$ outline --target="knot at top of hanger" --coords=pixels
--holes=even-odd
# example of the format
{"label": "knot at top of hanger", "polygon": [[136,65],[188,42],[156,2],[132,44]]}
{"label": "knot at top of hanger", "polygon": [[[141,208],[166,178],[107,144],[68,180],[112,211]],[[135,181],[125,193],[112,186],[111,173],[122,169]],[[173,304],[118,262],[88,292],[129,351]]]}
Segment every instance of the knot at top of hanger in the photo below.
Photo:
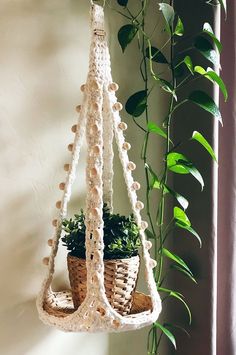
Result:
{"label": "knot at top of hanger", "polygon": [[91,10],[91,24],[93,33],[98,36],[105,36],[104,14],[104,9],[102,6],[95,4],[94,4],[93,0],[90,0],[92,5]]}

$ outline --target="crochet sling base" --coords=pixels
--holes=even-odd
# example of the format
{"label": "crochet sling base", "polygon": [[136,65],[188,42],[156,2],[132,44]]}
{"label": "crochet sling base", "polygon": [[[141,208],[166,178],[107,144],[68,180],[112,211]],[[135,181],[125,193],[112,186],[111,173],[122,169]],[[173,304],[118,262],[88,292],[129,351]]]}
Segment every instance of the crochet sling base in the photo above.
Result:
{"label": "crochet sling base", "polygon": [[[97,5],[92,5],[91,11],[92,41],[91,40],[89,71],[86,84],[81,87],[84,96],[82,105],[77,107],[79,114],[78,124],[71,129],[75,132],[74,144],[69,147],[72,152],[71,164],[64,166],[68,172],[66,181],[60,184],[60,188],[63,192],[62,200],[57,203],[59,210],[59,218],[53,221],[55,228],[54,238],[49,240],[51,251],[49,258],[44,258],[44,263],[48,266],[47,275],[37,299],[37,307],[40,319],[46,324],[65,331],[83,332],[116,331],[134,330],[151,324],[156,321],[161,310],[161,303],[153,275],[153,269],[156,265],[155,261],[151,259],[149,252],[152,244],[145,237],[146,222],[141,219],[140,211],[143,207],[142,202],[137,200],[136,190],[140,188],[140,184],[132,179],[132,171],[136,164],[129,161],[127,151],[130,147],[129,143],[125,142],[123,131],[126,127],[125,123],[121,122],[119,112],[123,106],[116,99],[115,91],[118,89],[118,85],[112,82],[109,53],[105,37],[103,8]],[[132,309],[128,315],[123,316],[113,309],[108,300],[105,292],[104,279],[103,244],[103,230],[102,209],[105,202],[112,212],[113,149],[112,146],[113,138],[115,138],[123,171],[129,199],[136,222],[140,229],[140,235],[142,247],[142,253],[146,281],[150,295],[147,295],[134,291]],[[79,157],[82,139],[86,133],[88,149],[86,174],[87,190],[85,221],[86,227],[86,247],[87,291],[86,296],[79,308],[74,309],[70,290],[55,292],[51,289],[51,285],[54,272],[55,260],[62,231],[62,220],[67,216],[67,207],[71,194],[71,188],[76,176],[76,169]]]}

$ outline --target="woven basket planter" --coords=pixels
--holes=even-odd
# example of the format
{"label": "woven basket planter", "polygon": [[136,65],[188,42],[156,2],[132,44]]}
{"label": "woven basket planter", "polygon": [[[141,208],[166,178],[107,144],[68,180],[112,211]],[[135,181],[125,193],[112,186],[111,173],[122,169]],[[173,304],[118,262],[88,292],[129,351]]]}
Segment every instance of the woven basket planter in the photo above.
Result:
{"label": "woven basket planter", "polygon": [[[133,301],[133,296],[136,286],[139,268],[139,256],[135,256],[127,259],[104,260],[104,284],[107,298],[112,307],[121,315],[126,315],[130,313]],[[73,302],[76,310],[86,297],[86,286],[87,278],[86,261],[68,254],[67,261]]]}

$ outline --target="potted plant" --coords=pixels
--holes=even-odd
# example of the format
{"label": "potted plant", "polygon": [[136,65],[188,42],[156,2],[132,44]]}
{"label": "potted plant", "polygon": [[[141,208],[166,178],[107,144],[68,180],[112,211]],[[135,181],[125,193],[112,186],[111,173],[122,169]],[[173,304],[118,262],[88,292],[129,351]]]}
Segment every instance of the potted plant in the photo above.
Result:
{"label": "potted plant", "polygon": [[[138,250],[140,245],[139,230],[132,214],[127,217],[116,214],[110,212],[108,207],[105,203],[103,209],[104,233],[104,282],[106,294],[109,302],[116,311],[123,315],[127,314],[131,311],[133,295],[136,286],[139,267],[139,257]],[[86,234],[85,215],[81,208],[80,214],[75,214],[73,219],[63,220],[63,229],[65,234],[62,238],[63,245],[66,246],[69,252],[67,258],[68,269],[74,307],[78,308],[85,298],[86,294],[87,271],[86,268],[86,257],[85,238]]]}

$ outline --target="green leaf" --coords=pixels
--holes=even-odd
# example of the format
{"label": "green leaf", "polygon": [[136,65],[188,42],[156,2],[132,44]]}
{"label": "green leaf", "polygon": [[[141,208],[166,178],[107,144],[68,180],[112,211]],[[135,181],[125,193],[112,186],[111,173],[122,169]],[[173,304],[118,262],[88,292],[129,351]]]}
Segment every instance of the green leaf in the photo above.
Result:
{"label": "green leaf", "polygon": [[177,24],[175,29],[174,34],[178,36],[183,36],[184,34],[184,26],[182,21],[180,17],[178,16]]}
{"label": "green leaf", "polygon": [[204,92],[199,90],[200,91],[194,91],[190,94],[188,99],[192,102],[208,112],[215,116],[221,123],[222,125],[222,119],[221,114],[218,107],[214,101],[209,95]]}
{"label": "green leaf", "polygon": [[174,269],[182,273],[189,278],[195,283],[197,284],[197,282],[192,273],[193,272],[189,272],[181,267],[175,264],[171,264],[173,265],[170,265],[170,268]]}
{"label": "green leaf", "polygon": [[184,174],[189,174],[189,170],[182,164],[178,164],[179,159],[180,160],[184,161],[188,161],[188,160],[183,154],[177,153],[169,153],[167,156],[167,166],[169,170],[175,172],[175,173]]}
{"label": "green leaf", "polygon": [[208,152],[215,161],[217,162],[217,159],[213,149],[206,139],[204,138],[202,134],[196,131],[194,131],[192,137],[192,139],[196,141],[202,145]]}
{"label": "green leaf", "polygon": [[204,186],[204,182],[202,177],[200,173],[190,160],[188,160],[183,154],[177,153],[169,153],[167,157],[167,166],[169,170],[179,174],[189,174],[189,173],[194,176],[197,181],[201,184],[202,190]]}
{"label": "green leaf", "polygon": [[129,24],[121,27],[118,33],[118,40],[123,52],[124,52],[127,46],[134,38],[137,32],[137,30],[136,26],[132,25],[133,24]]}
{"label": "green leaf", "polygon": [[210,42],[205,38],[202,36],[198,36],[195,40],[194,45],[197,50],[207,59],[213,63],[214,65],[219,66],[219,57],[217,53]]}
{"label": "green leaf", "polygon": [[170,293],[174,293],[182,297],[184,296],[180,293],[180,292],[169,289],[162,287],[158,287],[158,292],[164,292],[170,294]]}
{"label": "green leaf", "polygon": [[188,313],[189,319],[189,324],[191,324],[192,318],[191,312],[189,307],[183,298],[183,295],[182,295],[178,292],[175,291],[162,288],[157,289],[160,290],[158,291],[162,290],[164,290],[162,291],[167,292],[170,297],[173,297],[181,301],[184,305]]}
{"label": "green leaf", "polygon": [[179,164],[182,164],[195,179],[200,183],[202,189],[203,191],[204,185],[204,181],[202,177],[202,176],[198,170],[191,162],[183,160],[179,160]]}
{"label": "green leaf", "polygon": [[177,349],[176,346],[176,341],[174,335],[169,331],[171,330],[169,330],[158,322],[153,323],[155,324],[155,327],[159,328],[167,337],[173,345],[175,349]]}
{"label": "green leaf", "polygon": [[189,56],[187,56],[185,57],[183,62],[184,62],[188,69],[191,73],[192,74],[194,73],[194,69],[191,57]]}
{"label": "green leaf", "polygon": [[199,66],[195,66],[193,71],[203,76],[212,82],[217,84],[222,92],[222,93],[224,96],[225,101],[227,101],[228,97],[228,94],[227,89],[224,82],[220,76],[211,68],[207,68],[207,72],[203,67]]}
{"label": "green leaf", "polygon": [[128,0],[117,0],[117,3],[121,6],[122,6],[126,7],[128,3]]}
{"label": "green leaf", "polygon": [[147,106],[147,92],[145,90],[137,92],[130,97],[129,98],[126,103],[125,108],[127,112],[128,113],[133,116],[135,117],[139,117],[145,110]]}
{"label": "green leaf", "polygon": [[225,102],[226,102],[228,98],[228,94],[227,89],[224,82],[220,76],[213,70],[210,68],[208,68],[206,74],[204,76],[208,79],[217,84],[219,84],[218,85],[224,96]]}
{"label": "green leaf", "polygon": [[186,302],[182,297],[177,294],[171,293],[169,296],[173,297],[181,301],[184,305],[187,311],[189,319],[189,324],[191,324],[192,320],[192,315],[189,307]]}
{"label": "green leaf", "polygon": [[[157,48],[152,46],[149,50],[148,46],[146,49],[146,57],[157,63],[165,64],[169,63],[168,62],[166,58],[162,52]],[[151,58],[150,59],[150,54],[151,54]],[[151,50],[151,53],[150,52]]]}
{"label": "green leaf", "polygon": [[204,23],[203,29],[203,33],[207,34],[210,38],[212,38],[213,41],[217,48],[220,54],[222,50],[222,45],[220,41],[218,39],[214,33],[214,32],[210,24],[206,22],[207,23]]}
{"label": "green leaf", "polygon": [[167,27],[167,31],[170,33],[172,33],[172,30],[175,16],[175,12],[173,7],[168,4],[164,3],[159,3],[159,7],[160,11],[164,14],[163,15],[166,22]]}
{"label": "green leaf", "polygon": [[202,245],[202,241],[199,235],[198,234],[191,226],[187,225],[180,221],[176,221],[176,226],[178,227],[186,230],[196,237],[199,243],[201,249]]}
{"label": "green leaf", "polygon": [[167,136],[165,132],[158,126],[153,122],[149,122],[148,125],[148,131],[151,132],[152,132],[163,137],[163,138],[167,138]]}
{"label": "green leaf", "polygon": [[185,210],[187,209],[189,204],[186,198],[184,197],[180,194],[170,188],[169,186],[165,185],[165,189],[176,199],[183,208]]}
{"label": "green leaf", "polygon": [[186,329],[176,324],[170,323],[164,323],[163,325],[166,327],[171,328],[178,329],[182,331],[184,333],[190,338],[190,334],[186,331]]}
{"label": "green leaf", "polygon": [[185,262],[180,257],[175,254],[171,252],[167,249],[166,248],[162,248],[162,254],[163,254],[170,259],[174,261],[186,270],[191,273],[191,271]]}
{"label": "green leaf", "polygon": [[186,225],[191,226],[191,223],[186,214],[183,210],[178,207],[174,207],[174,216],[175,220],[176,220],[180,221]]}

